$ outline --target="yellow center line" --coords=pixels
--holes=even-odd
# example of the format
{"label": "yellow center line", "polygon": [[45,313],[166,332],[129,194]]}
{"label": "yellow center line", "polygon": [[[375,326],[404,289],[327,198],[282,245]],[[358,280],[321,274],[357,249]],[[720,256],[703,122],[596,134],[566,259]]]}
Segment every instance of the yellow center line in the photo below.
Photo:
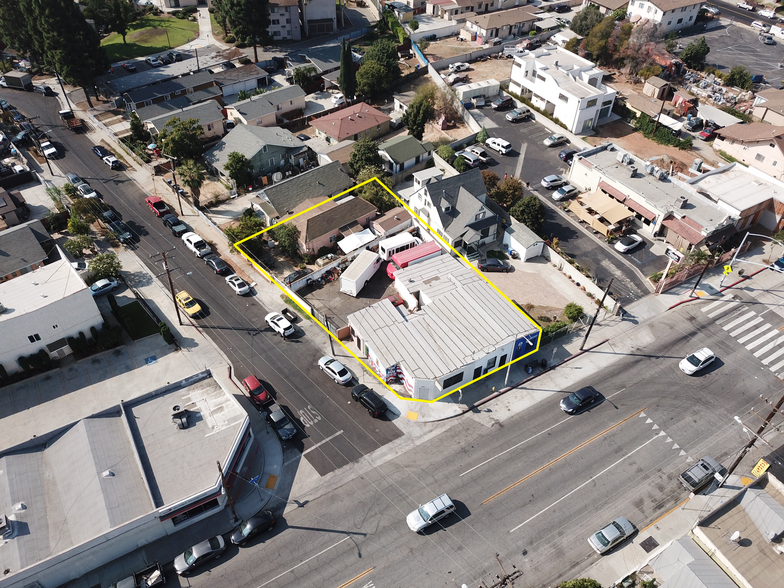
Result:
{"label": "yellow center line", "polygon": [[537,474],[563,459],[613,430],[629,420],[643,412],[646,408],[643,408],[589,439],[534,471],[486,499],[480,504],[484,505],[488,503],[504,493],[514,488],[527,480]]}
{"label": "yellow center line", "polygon": [[339,586],[338,588],[345,588],[360,579],[372,572],[374,569],[374,567],[372,567],[345,583]]}

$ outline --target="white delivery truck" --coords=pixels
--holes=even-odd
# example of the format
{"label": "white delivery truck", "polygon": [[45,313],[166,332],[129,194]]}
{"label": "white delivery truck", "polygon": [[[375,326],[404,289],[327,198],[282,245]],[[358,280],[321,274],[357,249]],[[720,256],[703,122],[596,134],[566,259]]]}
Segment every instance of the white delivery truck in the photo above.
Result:
{"label": "white delivery truck", "polygon": [[359,293],[379,268],[381,266],[382,260],[377,253],[367,250],[362,252],[342,274],[340,278],[340,291],[356,298]]}

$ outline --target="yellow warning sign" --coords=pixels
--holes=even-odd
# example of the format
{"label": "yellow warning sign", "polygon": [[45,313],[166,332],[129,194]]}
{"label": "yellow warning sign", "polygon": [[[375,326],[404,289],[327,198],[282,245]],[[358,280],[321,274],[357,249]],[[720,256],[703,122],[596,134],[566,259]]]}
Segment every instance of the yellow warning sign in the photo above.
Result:
{"label": "yellow warning sign", "polygon": [[751,474],[758,478],[767,471],[770,466],[764,459],[760,459],[752,470]]}
{"label": "yellow warning sign", "polygon": [[725,265],[724,268],[724,274],[727,275],[731,273],[732,273],[732,269],[731,265]]}

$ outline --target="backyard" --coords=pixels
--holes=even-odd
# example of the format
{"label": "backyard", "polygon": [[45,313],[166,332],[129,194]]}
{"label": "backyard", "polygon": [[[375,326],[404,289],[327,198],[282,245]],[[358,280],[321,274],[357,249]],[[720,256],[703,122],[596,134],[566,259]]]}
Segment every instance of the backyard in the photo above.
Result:
{"label": "backyard", "polygon": [[148,15],[129,25],[129,30],[126,36],[127,43],[123,43],[122,35],[113,33],[104,38],[101,43],[106,49],[109,60],[115,62],[127,59],[145,56],[183,45],[193,40],[198,36],[199,26],[196,22],[169,16],[154,16]]}

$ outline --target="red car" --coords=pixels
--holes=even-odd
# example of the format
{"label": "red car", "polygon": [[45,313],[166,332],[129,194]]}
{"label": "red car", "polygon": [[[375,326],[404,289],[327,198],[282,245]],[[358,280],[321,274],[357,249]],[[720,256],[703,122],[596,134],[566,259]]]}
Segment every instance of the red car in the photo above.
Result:
{"label": "red car", "polygon": [[273,402],[272,397],[256,377],[252,375],[243,380],[242,384],[246,392],[254,405],[260,410],[265,406]]}
{"label": "red car", "polygon": [[158,196],[150,196],[145,199],[145,201],[150,208],[159,218],[171,213],[171,211],[167,204],[161,200]]}

